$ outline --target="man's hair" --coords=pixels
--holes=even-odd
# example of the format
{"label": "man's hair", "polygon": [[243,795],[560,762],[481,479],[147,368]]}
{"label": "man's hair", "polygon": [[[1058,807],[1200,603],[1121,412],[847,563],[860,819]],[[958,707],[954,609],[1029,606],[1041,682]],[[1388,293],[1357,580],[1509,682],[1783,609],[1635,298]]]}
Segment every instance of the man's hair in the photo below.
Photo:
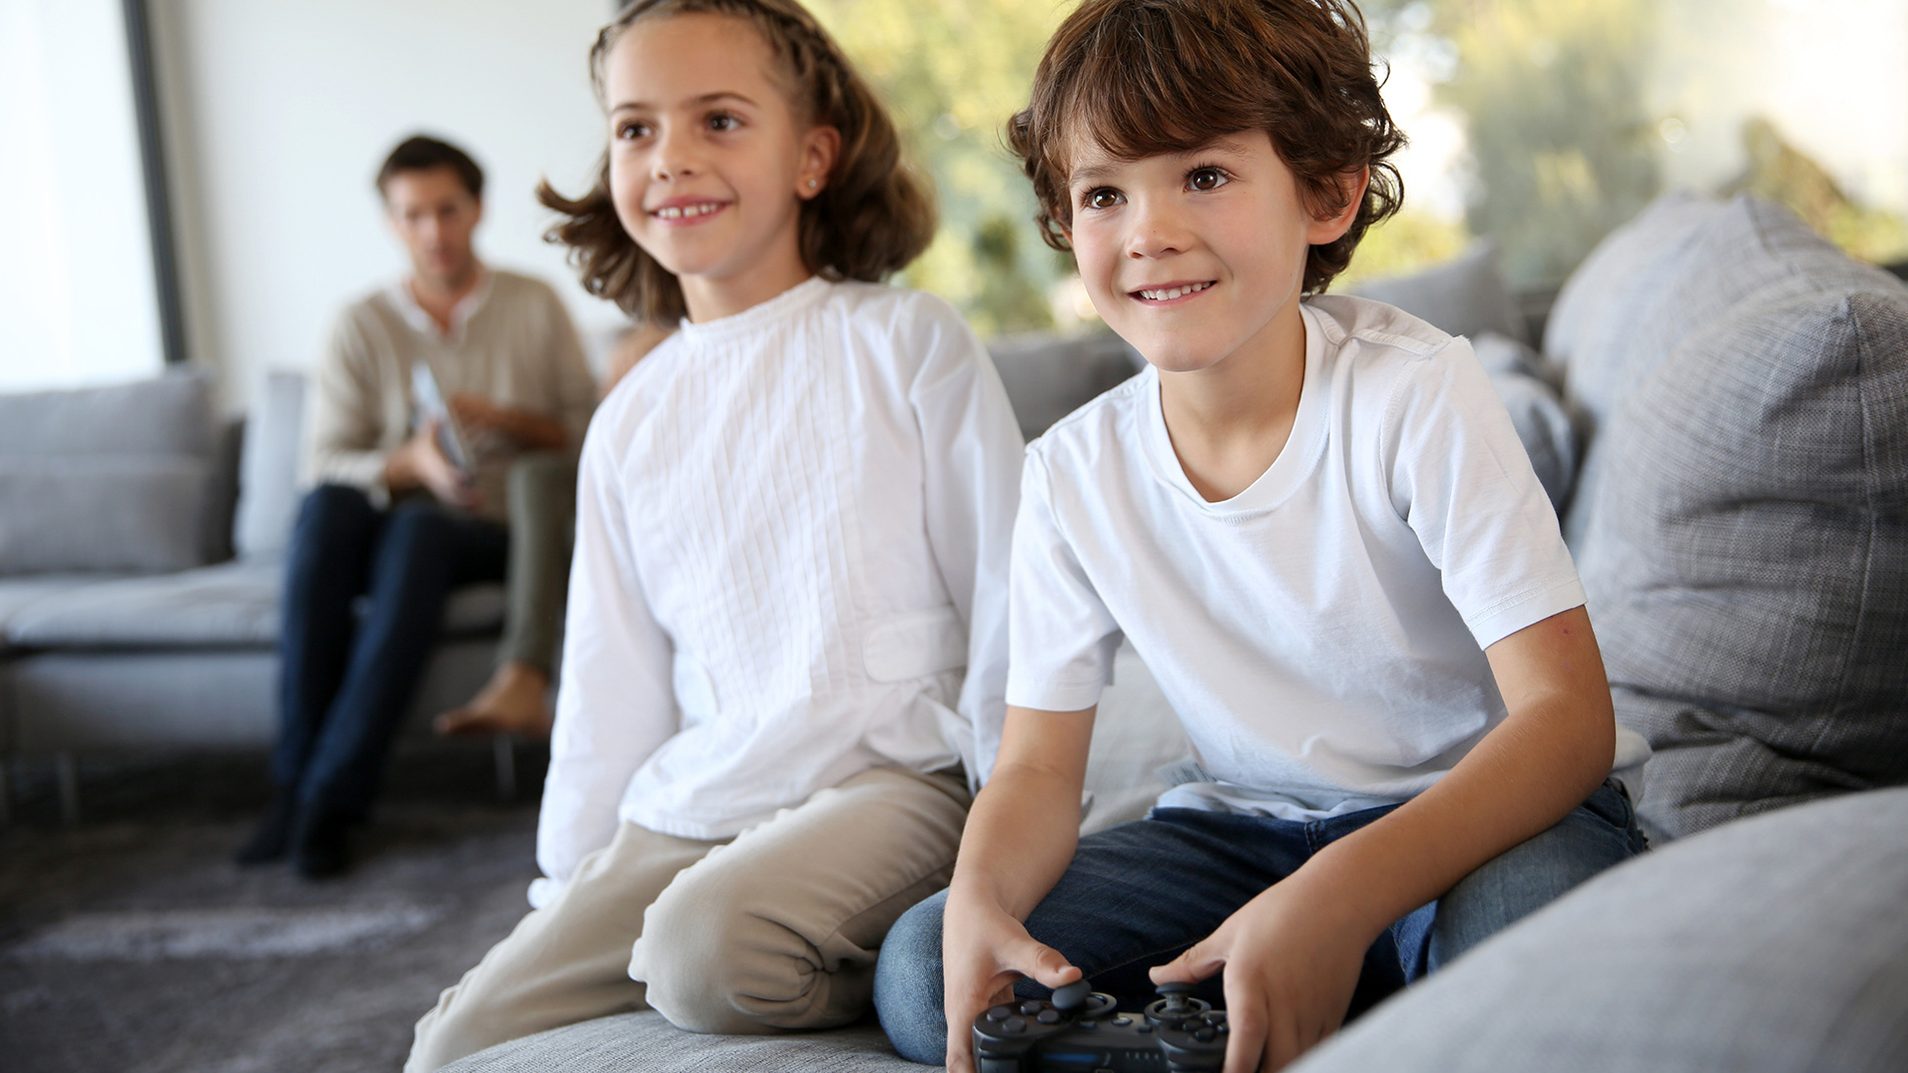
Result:
{"label": "man's hair", "polygon": [[[605,62],[621,33],[639,21],[691,14],[725,15],[747,22],[760,33],[778,59],[779,77],[798,122],[835,127],[841,134],[841,149],[822,191],[801,204],[798,228],[799,249],[806,268],[830,279],[879,280],[911,263],[932,241],[937,218],[929,188],[900,161],[900,137],[884,107],[821,25],[794,0],[633,0],[599,33],[589,55],[592,78],[599,98],[606,101]],[[687,314],[679,280],[629,237],[616,215],[611,193],[609,155],[604,153],[593,187],[579,199],[564,198],[545,179],[536,190],[540,202],[565,217],[545,234],[546,241],[567,245],[586,290],[614,301],[627,312],[650,323],[674,324]]]}
{"label": "man's hair", "polygon": [[1056,249],[1070,249],[1071,206],[1067,188],[1070,156],[1080,144],[1095,143],[1122,160],[1189,151],[1227,134],[1262,129],[1296,178],[1306,207],[1320,220],[1344,211],[1350,191],[1342,185],[1346,177],[1368,168],[1369,182],[1355,219],[1341,239],[1310,248],[1302,284],[1306,293],[1322,292],[1346,266],[1367,228],[1398,211],[1403,183],[1387,158],[1406,142],[1386,110],[1372,65],[1364,20],[1351,0],[1087,0],[1056,30],[1036,74],[1029,106],[1012,118],[1008,138],[1033,183],[1043,238]]}
{"label": "man's hair", "polygon": [[484,182],[484,172],[464,150],[446,141],[420,134],[409,137],[398,144],[385,159],[377,172],[375,184],[381,196],[388,196],[388,183],[400,173],[444,168],[450,168],[474,198],[481,201]]}

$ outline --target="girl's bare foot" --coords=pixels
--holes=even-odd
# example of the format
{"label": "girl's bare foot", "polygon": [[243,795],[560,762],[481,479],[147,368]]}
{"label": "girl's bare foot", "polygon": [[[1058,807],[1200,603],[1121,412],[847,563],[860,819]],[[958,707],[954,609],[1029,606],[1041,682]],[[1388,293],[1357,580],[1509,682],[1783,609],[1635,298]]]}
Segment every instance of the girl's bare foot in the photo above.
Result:
{"label": "girl's bare foot", "polygon": [[513,661],[501,665],[475,697],[463,707],[440,714],[434,722],[434,729],[441,735],[498,734],[505,733],[527,738],[544,739],[549,736],[553,719],[548,703],[549,676],[534,665]]}

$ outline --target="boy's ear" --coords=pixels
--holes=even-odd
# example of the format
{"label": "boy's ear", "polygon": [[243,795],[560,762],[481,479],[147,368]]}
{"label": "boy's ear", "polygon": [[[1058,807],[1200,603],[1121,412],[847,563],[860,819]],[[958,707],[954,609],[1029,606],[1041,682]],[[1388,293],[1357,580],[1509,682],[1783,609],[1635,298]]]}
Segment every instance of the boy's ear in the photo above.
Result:
{"label": "boy's ear", "polygon": [[1336,213],[1328,217],[1314,217],[1308,229],[1307,242],[1311,245],[1324,245],[1335,241],[1344,235],[1356,218],[1362,206],[1369,179],[1369,168],[1361,167],[1355,170],[1342,173],[1339,177],[1340,190],[1345,195],[1342,208]]}
{"label": "boy's ear", "polygon": [[831,126],[818,126],[810,129],[804,136],[801,147],[801,164],[798,170],[796,196],[802,200],[808,200],[818,195],[827,186],[840,150],[841,136],[839,130]]}

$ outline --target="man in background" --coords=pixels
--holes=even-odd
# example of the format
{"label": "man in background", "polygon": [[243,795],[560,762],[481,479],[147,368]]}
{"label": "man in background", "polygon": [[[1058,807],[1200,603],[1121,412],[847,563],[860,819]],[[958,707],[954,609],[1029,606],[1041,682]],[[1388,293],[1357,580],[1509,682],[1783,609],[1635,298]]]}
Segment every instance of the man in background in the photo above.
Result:
{"label": "man in background", "polygon": [[368,816],[398,723],[411,704],[453,587],[505,577],[511,557],[508,485],[512,466],[535,454],[575,452],[597,395],[575,331],[555,292],[538,280],[484,265],[471,242],[483,212],[483,172],[464,150],[434,138],[415,136],[395,147],[375,178],[390,226],[410,257],[411,273],[347,306],[339,315],[314,382],[308,417],[310,475],[317,483],[302,504],[289,555],[280,644],[280,731],[271,762],[276,792],[267,814],[237,856],[244,865],[291,857],[297,872],[310,878],[334,875],[348,866],[348,829]]}

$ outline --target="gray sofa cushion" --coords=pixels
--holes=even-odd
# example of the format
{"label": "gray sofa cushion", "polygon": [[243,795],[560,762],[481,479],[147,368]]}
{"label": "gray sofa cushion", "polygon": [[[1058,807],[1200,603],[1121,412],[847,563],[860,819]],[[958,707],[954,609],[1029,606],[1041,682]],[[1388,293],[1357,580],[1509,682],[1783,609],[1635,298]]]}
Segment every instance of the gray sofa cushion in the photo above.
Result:
{"label": "gray sofa cushion", "polygon": [[217,538],[210,525],[216,511],[213,459],[202,456],[107,454],[59,457],[0,457],[0,574],[28,574],[67,571],[172,571],[210,562]]}
{"label": "gray sofa cushion", "polygon": [[[238,561],[174,574],[113,579],[55,593],[34,601],[10,616],[6,629],[12,644],[22,648],[125,649],[270,648],[278,641],[282,564]],[[500,584],[464,586],[453,593],[445,617],[445,634],[455,637],[494,632],[501,623],[506,594]]]}
{"label": "gray sofa cushion", "polygon": [[643,1012],[614,1016],[531,1036],[483,1051],[445,1067],[444,1073],[544,1073],[555,1070],[575,1070],[584,1073],[701,1073],[718,1070],[731,1073],[918,1073],[928,1068],[898,1058],[878,1026],[872,1024],[827,1032],[778,1036],[726,1036],[689,1034],[673,1027],[658,1014]]}
{"label": "gray sofa cushion", "polygon": [[168,571],[200,565],[218,556],[225,543],[215,518],[225,505],[219,483],[219,427],[213,416],[210,378],[199,372],[179,372],[132,383],[82,389],[0,395],[0,575],[67,571]]}
{"label": "gray sofa cushion", "polygon": [[97,387],[0,395],[0,456],[31,457],[116,454],[209,456],[214,450],[217,431],[213,413],[210,376],[200,370],[177,370],[149,379]]}
{"label": "gray sofa cushion", "polygon": [[[1575,549],[1622,721],[1648,737],[1655,749],[1640,810],[1653,832],[1681,835],[1757,811],[1835,793],[1908,781],[1908,457],[1908,288],[1886,273],[1848,260],[1781,208],[1741,199],[1726,205],[1673,204],[1676,226],[1625,229],[1586,273],[1647,262],[1646,251],[1667,242],[1680,272],[1630,316],[1631,333],[1582,319],[1595,302],[1574,277],[1553,324],[1581,324],[1566,346],[1568,381],[1603,418],[1572,512],[1580,530]],[[1602,365],[1619,365],[1633,382],[1619,386]]]}
{"label": "gray sofa cushion", "polygon": [[1553,507],[1561,510],[1573,490],[1578,461],[1578,436],[1556,388],[1542,378],[1540,362],[1534,350],[1520,342],[1495,332],[1487,332],[1472,340],[1476,355],[1487,372],[1493,388],[1508,412],[1516,432]]}
{"label": "gray sofa cushion", "polygon": [[1455,1073],[1538,1069],[1551,1073],[1893,1073],[1908,1068],[1908,916],[1900,908],[1908,883],[1908,789],[1851,795],[1749,820],[1659,849],[1599,877],[1366,1016],[1293,1067],[1291,1073]]}
{"label": "gray sofa cushion", "polygon": [[1449,334],[1477,340],[1486,333],[1495,333],[1520,343],[1532,342],[1526,319],[1497,266],[1497,250],[1492,242],[1476,242],[1457,257],[1428,269],[1407,275],[1361,281],[1348,288],[1348,292],[1394,305],[1430,323]]}
{"label": "gray sofa cushion", "polygon": [[990,343],[989,349],[1025,438],[1030,440],[1044,433],[1054,422],[1132,376],[1140,367],[1140,358],[1117,336],[1107,331],[1094,334],[1069,337],[1039,335],[1001,338]]}
{"label": "gray sofa cushion", "polygon": [[234,523],[233,544],[239,556],[250,559],[268,558],[282,554],[288,547],[300,500],[299,470],[306,378],[301,372],[275,371],[268,373],[258,393],[246,429],[239,477],[240,497]]}

